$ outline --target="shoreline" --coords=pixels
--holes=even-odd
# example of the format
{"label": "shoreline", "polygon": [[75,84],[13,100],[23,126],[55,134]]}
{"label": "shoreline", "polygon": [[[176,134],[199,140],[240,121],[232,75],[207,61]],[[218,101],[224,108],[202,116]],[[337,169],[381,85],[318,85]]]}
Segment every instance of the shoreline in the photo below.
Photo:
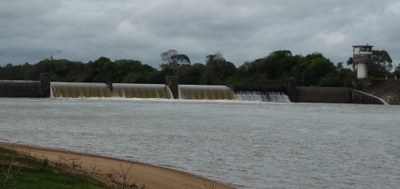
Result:
{"label": "shoreline", "polygon": [[[55,162],[60,161],[61,158],[77,159],[81,164],[81,168],[84,170],[89,170],[96,169],[100,173],[106,175],[113,171],[120,170],[126,172],[126,176],[133,179],[138,186],[144,186],[150,189],[204,189],[211,185],[213,189],[234,189],[234,187],[190,173],[163,167],[127,160],[84,153],[60,149],[30,145],[12,143],[0,141],[0,147],[15,150],[16,152],[42,159],[47,159],[51,162]],[[97,179],[101,179],[99,176]]]}

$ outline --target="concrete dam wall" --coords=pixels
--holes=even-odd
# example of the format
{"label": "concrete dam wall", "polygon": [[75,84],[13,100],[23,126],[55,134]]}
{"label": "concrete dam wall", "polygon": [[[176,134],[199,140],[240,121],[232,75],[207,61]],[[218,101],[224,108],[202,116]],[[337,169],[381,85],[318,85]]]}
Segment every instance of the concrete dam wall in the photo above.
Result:
{"label": "concrete dam wall", "polygon": [[16,80],[0,80],[0,97],[25,98],[41,98],[50,97],[50,84],[49,75],[47,74],[40,74],[40,81],[36,81]]}
{"label": "concrete dam wall", "polygon": [[386,102],[374,96],[358,91],[354,89],[342,87],[294,87],[289,89],[288,88],[288,93],[289,99],[293,102],[299,102],[322,103],[348,103],[369,104],[386,104]]}
{"label": "concrete dam wall", "polygon": [[142,84],[104,83],[76,83],[54,82],[50,84],[49,74],[40,74],[40,81],[16,81],[4,80],[0,81],[0,97],[23,97],[30,98],[51,97],[65,98],[100,97],[140,98],[188,99],[205,99],[216,100],[220,99],[233,100],[271,102],[298,102],[321,103],[349,103],[372,104],[387,104],[385,101],[377,97],[351,88],[337,87],[301,87],[291,86],[278,88],[242,87],[212,86],[214,85],[178,85],[177,78],[171,77],[167,80],[167,84]]}
{"label": "concrete dam wall", "polygon": [[3,97],[40,97],[42,96],[41,91],[41,85],[40,81],[13,81],[4,80],[0,81],[0,96]]}

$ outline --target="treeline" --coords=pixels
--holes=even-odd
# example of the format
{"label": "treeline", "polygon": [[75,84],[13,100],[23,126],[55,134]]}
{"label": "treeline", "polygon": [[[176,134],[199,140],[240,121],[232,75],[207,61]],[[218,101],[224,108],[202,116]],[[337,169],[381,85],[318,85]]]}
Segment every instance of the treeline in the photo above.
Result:
{"label": "treeline", "polygon": [[[298,86],[334,86],[339,87],[351,85],[355,75],[351,57],[347,62],[348,67],[341,63],[334,64],[330,60],[319,53],[313,53],[305,56],[299,55],[293,55],[289,50],[284,50],[274,51],[265,57],[249,62],[237,67],[233,63],[226,60],[221,53],[217,53],[206,56],[205,63],[196,63],[192,64],[188,56],[184,54],[180,54],[175,50],[170,50],[161,54],[161,61],[160,70],[136,60],[127,60],[125,59],[113,61],[105,57],[101,57],[94,61],[90,61],[86,63],[61,59],[45,59],[35,64],[14,65],[10,64],[0,67],[0,80],[38,80],[39,73],[51,73],[51,81],[80,82],[103,82],[126,83],[164,83],[165,76],[169,76],[174,75],[179,77],[179,83],[184,84],[231,85],[258,86],[269,86],[273,87],[280,86],[286,81],[290,79],[294,80]],[[400,76],[400,66],[397,67],[393,73],[388,71],[391,66],[392,61],[386,51],[374,51],[374,64],[369,67],[369,76],[376,78],[394,77],[395,75]]]}
{"label": "treeline", "polygon": [[45,59],[35,64],[31,65],[27,63],[23,65],[14,65],[8,64],[5,66],[0,68],[0,80],[39,80],[39,73],[51,73],[51,81],[80,82],[113,82],[136,83],[158,83],[163,82],[163,77],[159,70],[135,60],[120,60],[112,61],[108,58],[104,57],[100,57],[99,59],[85,63],[75,61],[71,61],[63,59]]}

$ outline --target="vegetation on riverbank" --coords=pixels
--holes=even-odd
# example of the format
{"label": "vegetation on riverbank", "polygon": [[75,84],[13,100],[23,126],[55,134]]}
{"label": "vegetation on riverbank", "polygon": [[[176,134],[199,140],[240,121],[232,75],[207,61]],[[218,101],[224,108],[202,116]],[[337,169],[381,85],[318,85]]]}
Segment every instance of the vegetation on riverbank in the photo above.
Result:
{"label": "vegetation on riverbank", "polygon": [[16,189],[20,188],[43,189],[49,188],[68,189],[105,189],[109,188],[104,184],[85,175],[77,172],[66,172],[51,165],[47,159],[41,160],[32,157],[19,154],[11,150],[0,148],[0,189]]}
{"label": "vegetation on riverbank", "polygon": [[54,162],[50,161],[46,158],[37,158],[28,154],[25,155],[9,149],[0,148],[0,189],[36,188],[44,189],[48,188],[67,189],[108,189],[112,188],[119,189],[144,189],[146,186],[138,186],[130,175],[131,167],[126,169],[122,168],[117,170],[112,169],[110,172],[103,173],[95,167],[91,168],[87,170],[83,168],[82,163],[78,157],[69,158],[60,156],[58,160]]}
{"label": "vegetation on riverbank", "polygon": [[[178,53],[176,50],[170,50],[161,54],[161,64],[159,69],[153,67],[136,60],[117,60],[113,61],[105,57],[100,57],[99,59],[85,63],[61,59],[54,59],[51,57],[34,64],[14,65],[10,64],[0,67],[0,80],[38,80],[39,74],[43,72],[50,73],[52,81],[80,82],[102,82],[125,83],[164,83],[165,76],[170,75],[174,75],[179,76],[179,83],[184,84],[211,84],[257,86],[266,86],[273,87],[280,86],[287,80],[292,79],[300,86],[313,86],[346,87],[351,86],[353,80],[355,76],[352,60],[351,58],[346,62],[333,63],[321,53],[313,53],[306,55],[293,55],[289,50],[280,50],[272,52],[266,56],[252,61],[246,62],[237,68],[234,63],[225,59],[221,53],[210,54],[205,57],[205,63],[191,63],[190,59],[187,55]],[[400,66],[393,69],[392,61],[389,54],[383,50],[377,50],[373,52],[374,54],[374,63],[369,66],[368,72],[370,78],[400,77]]]}

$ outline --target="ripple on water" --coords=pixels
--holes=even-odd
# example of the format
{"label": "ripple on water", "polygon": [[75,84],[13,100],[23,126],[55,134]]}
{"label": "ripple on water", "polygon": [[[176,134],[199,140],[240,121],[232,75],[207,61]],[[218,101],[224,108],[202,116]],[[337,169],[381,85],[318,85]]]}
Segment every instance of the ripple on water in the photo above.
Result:
{"label": "ripple on water", "polygon": [[385,106],[318,104],[289,104],[249,103],[162,101],[59,100],[0,99],[0,140],[5,141],[54,147],[143,162],[178,169],[235,185],[239,188],[395,188],[400,186],[400,127],[394,124],[400,122],[400,106]]}

